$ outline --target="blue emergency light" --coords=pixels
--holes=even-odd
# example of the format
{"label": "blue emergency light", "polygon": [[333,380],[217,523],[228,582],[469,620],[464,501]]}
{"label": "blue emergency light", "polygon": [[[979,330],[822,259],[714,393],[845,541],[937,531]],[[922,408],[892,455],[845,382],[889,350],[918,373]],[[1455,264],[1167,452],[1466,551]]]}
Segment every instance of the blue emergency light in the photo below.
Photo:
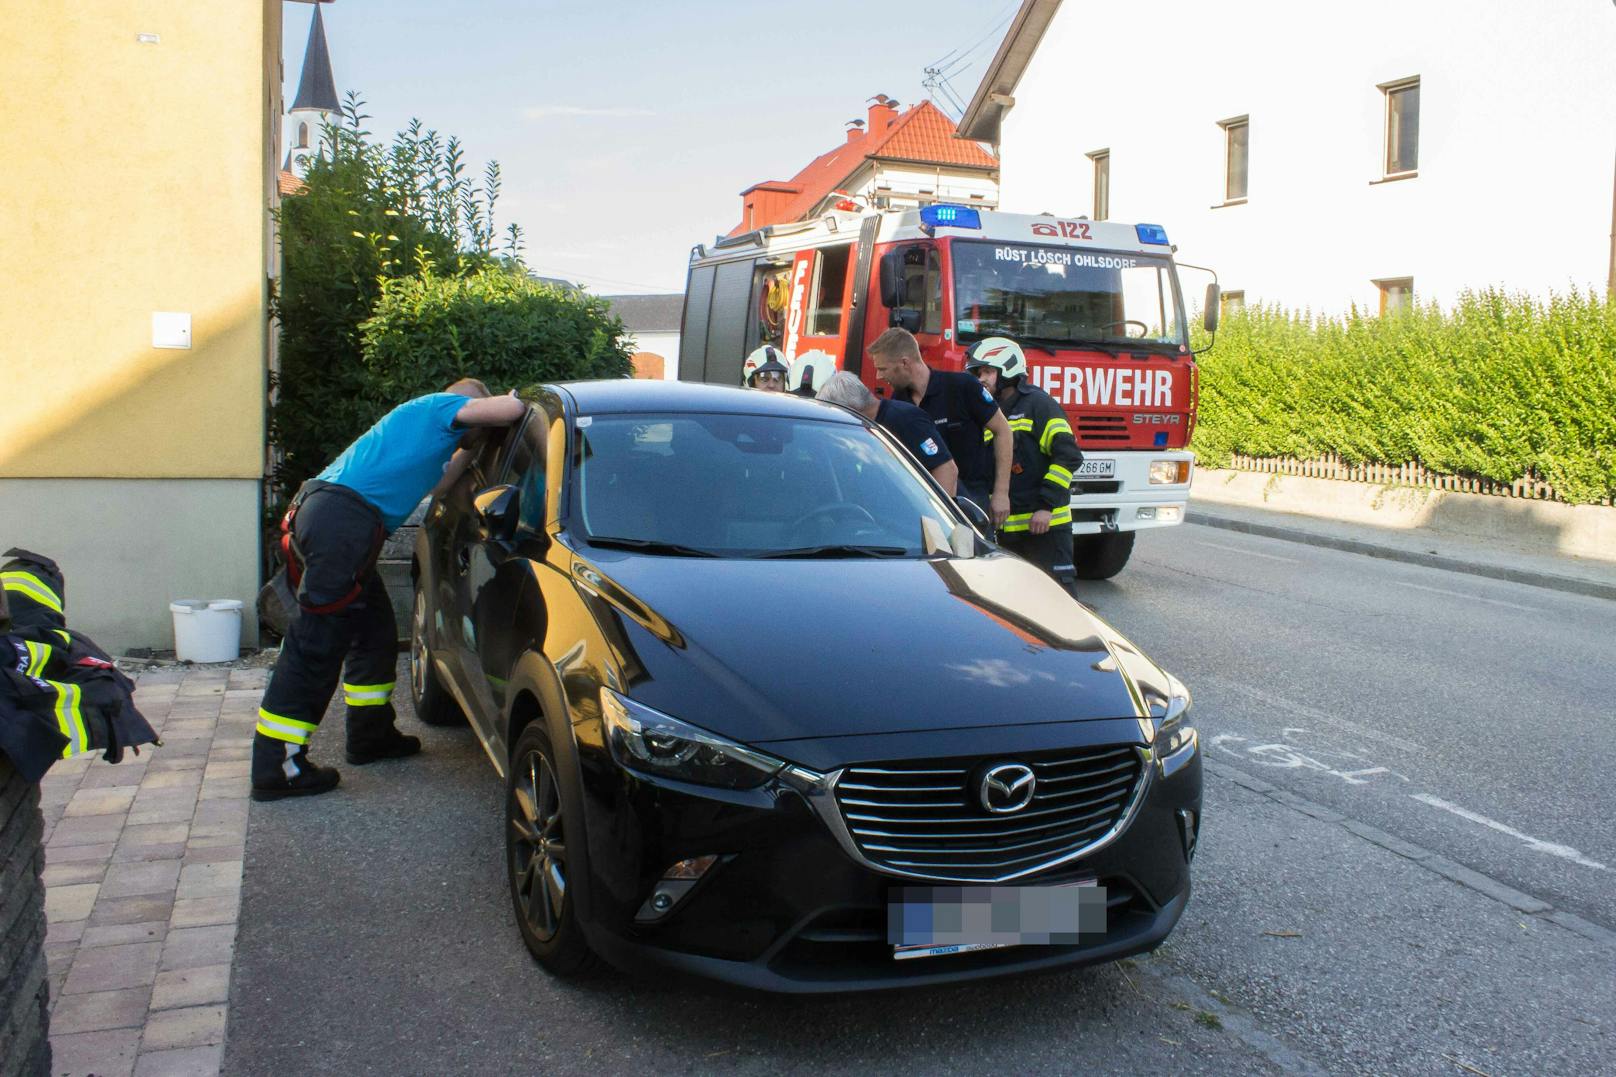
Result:
{"label": "blue emergency light", "polygon": [[1150,224],[1137,224],[1136,233],[1139,241],[1144,244],[1169,245],[1169,241],[1165,230],[1162,226]]}
{"label": "blue emergency light", "polygon": [[920,219],[922,226],[929,228],[946,227],[969,229],[980,229],[981,225],[979,209],[972,207],[949,204],[934,204],[920,209]]}

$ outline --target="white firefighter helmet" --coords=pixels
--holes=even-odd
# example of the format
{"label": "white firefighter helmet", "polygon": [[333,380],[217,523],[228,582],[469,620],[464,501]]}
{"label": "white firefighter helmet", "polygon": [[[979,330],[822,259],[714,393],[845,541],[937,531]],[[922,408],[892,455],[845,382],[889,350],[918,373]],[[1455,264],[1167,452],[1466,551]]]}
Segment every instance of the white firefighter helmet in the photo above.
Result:
{"label": "white firefighter helmet", "polygon": [[1024,353],[1019,344],[1006,337],[988,337],[972,345],[967,354],[965,369],[971,371],[984,366],[998,370],[1001,379],[1008,380],[1026,376],[1028,368]]}
{"label": "white firefighter helmet", "polygon": [[755,374],[762,372],[771,372],[780,374],[783,382],[788,375],[788,368],[781,352],[772,345],[764,344],[748,355],[743,365],[743,385],[751,388]]}
{"label": "white firefighter helmet", "polygon": [[812,397],[828,380],[837,369],[836,360],[824,351],[816,349],[804,352],[791,361],[787,383],[787,392]]}

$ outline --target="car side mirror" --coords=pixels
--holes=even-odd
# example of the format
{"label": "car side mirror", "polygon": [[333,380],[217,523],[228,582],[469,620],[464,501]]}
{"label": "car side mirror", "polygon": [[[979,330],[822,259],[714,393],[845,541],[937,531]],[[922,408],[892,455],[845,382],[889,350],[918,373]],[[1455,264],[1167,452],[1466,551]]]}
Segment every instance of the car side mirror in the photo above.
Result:
{"label": "car side mirror", "polygon": [[486,539],[507,540],[514,534],[520,497],[518,488],[513,485],[505,484],[491,487],[482,491],[475,496],[473,503],[474,510],[482,537]]}
{"label": "car side mirror", "polygon": [[978,530],[985,534],[992,534],[991,518],[986,511],[973,500],[962,494],[955,497],[955,503]]}
{"label": "car side mirror", "polygon": [[1221,295],[1221,289],[1217,283],[1212,283],[1207,285],[1203,319],[1204,330],[1209,333],[1215,333],[1218,327],[1220,317]]}
{"label": "car side mirror", "polygon": [[891,312],[891,320],[893,325],[901,327],[912,334],[920,331],[923,323],[923,316],[921,311],[910,309],[896,309]]}
{"label": "car side mirror", "polygon": [[879,280],[882,305],[890,309],[895,309],[902,306],[904,295],[903,279],[901,271],[902,252],[894,249],[882,257],[879,268]]}

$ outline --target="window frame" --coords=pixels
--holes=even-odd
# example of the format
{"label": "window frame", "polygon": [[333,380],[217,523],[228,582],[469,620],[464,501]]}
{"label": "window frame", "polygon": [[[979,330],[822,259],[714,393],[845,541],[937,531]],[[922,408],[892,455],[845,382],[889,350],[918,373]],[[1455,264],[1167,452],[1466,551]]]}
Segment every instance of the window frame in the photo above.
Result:
{"label": "window frame", "polygon": [[[816,248],[810,285],[808,309],[802,336],[818,338],[835,338],[841,336],[846,327],[846,295],[848,283],[854,271],[853,243]],[[828,255],[838,253],[842,260],[841,281],[834,297],[827,297],[824,290],[824,271]],[[836,312],[836,328],[829,332],[821,332],[818,326],[822,312],[832,309]],[[833,299],[833,305],[825,303],[826,298]]]}
{"label": "window frame", "polygon": [[1091,179],[1093,188],[1092,211],[1092,219],[1096,221],[1104,221],[1109,219],[1109,208],[1111,185],[1111,152],[1109,147],[1088,152],[1086,155],[1092,163]]}
{"label": "window frame", "polygon": [[[1418,175],[1420,97],[1422,86],[1421,77],[1416,75],[1383,83],[1376,86],[1383,96],[1382,115],[1383,124],[1382,139],[1381,170],[1383,180],[1391,180],[1412,178]],[[1395,96],[1413,89],[1417,95],[1414,107],[1414,162],[1412,167],[1393,170],[1393,155],[1396,149],[1395,145],[1393,124]]]}
{"label": "window frame", "polygon": [[[1249,199],[1250,129],[1249,114],[1218,121],[1218,126],[1222,129],[1224,137],[1223,162],[1224,179],[1221,205],[1244,205]],[[1245,141],[1241,194],[1232,194],[1234,136],[1237,130],[1245,131]]]}

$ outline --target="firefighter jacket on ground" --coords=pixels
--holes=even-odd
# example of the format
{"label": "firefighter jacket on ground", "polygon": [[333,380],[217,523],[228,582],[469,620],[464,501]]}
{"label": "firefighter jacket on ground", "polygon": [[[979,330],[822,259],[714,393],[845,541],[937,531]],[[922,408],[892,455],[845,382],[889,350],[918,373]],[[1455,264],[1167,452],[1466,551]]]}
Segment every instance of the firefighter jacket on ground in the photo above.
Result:
{"label": "firefighter jacket on ground", "polygon": [[1070,489],[1074,474],[1082,460],[1072,429],[1062,408],[1050,395],[1023,379],[1010,394],[1001,393],[1001,406],[1014,436],[1013,464],[1009,492],[1011,512],[1000,532],[1027,532],[1034,512],[1042,509],[1051,511],[1051,527],[1071,526]]}
{"label": "firefighter jacket on ground", "polygon": [[134,684],[93,641],[67,627],[65,616],[65,581],[59,568],[51,559],[20,549],[11,549],[0,571],[0,747],[28,781],[37,781],[55,760],[98,749],[109,763],[119,762],[124,747],[158,742],[156,734],[133,703]]}

